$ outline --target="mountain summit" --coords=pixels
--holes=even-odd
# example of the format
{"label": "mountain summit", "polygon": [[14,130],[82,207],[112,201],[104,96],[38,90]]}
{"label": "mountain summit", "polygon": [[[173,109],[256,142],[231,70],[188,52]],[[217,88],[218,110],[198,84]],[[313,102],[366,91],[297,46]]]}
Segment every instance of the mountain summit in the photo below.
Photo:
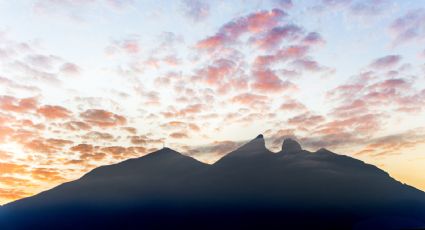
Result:
{"label": "mountain summit", "polygon": [[301,145],[296,141],[290,138],[288,138],[283,141],[282,150],[283,153],[291,153],[298,152],[302,150]]}
{"label": "mountain summit", "polygon": [[284,139],[281,153],[274,153],[265,148],[264,136],[260,135],[239,148],[231,152],[212,165],[205,164],[171,149],[165,148],[138,158],[127,160],[117,164],[98,167],[77,180],[63,184],[34,196],[10,203],[0,208],[0,229],[167,229],[171,228],[194,229],[239,229],[243,228],[276,229],[409,229],[425,227],[425,193],[395,180],[381,169],[358,160],[323,149],[313,152],[302,150],[301,145],[293,139]]}

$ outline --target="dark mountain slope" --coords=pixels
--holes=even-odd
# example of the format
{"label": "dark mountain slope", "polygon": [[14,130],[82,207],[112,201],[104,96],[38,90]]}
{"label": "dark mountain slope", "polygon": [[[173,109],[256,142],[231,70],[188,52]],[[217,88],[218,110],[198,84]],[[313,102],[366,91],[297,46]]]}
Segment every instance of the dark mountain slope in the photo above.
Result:
{"label": "dark mountain slope", "polygon": [[1,209],[0,226],[4,229],[75,229],[105,229],[222,228],[226,229],[251,228],[301,229],[305,228],[340,229],[399,229],[425,226],[425,194],[417,189],[400,183],[376,167],[346,156],[336,154],[324,149],[314,152],[303,150],[295,140],[285,139],[281,153],[272,153],[265,146],[263,135],[258,137],[225,156],[213,165],[207,165],[169,149],[163,149],[140,158],[128,160],[118,164],[100,167],[90,172],[78,180],[64,184],[46,192],[8,204]]}

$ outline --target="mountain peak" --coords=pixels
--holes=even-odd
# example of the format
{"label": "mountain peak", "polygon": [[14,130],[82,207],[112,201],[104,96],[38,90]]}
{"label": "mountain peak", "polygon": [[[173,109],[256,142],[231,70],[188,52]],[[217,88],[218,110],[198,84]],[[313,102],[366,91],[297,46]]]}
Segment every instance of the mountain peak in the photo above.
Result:
{"label": "mountain peak", "polygon": [[265,146],[265,142],[264,138],[262,134],[261,134],[256,137],[232,152],[227,155],[222,159],[225,159],[229,157],[239,157],[256,156],[264,154],[262,153],[267,153],[269,152]]}
{"label": "mountain peak", "polygon": [[265,143],[264,136],[261,134],[260,134],[253,139],[241,147],[242,148],[248,148],[253,149],[251,148],[258,149],[264,149],[265,147]]}
{"label": "mountain peak", "polygon": [[286,138],[283,142],[282,148],[282,152],[285,153],[292,153],[301,151],[302,149],[301,145],[296,141],[290,138]]}
{"label": "mountain peak", "polygon": [[157,151],[147,154],[146,156],[154,157],[165,156],[185,156],[179,152],[176,151],[172,149],[167,147],[163,147],[163,148],[157,150]]}

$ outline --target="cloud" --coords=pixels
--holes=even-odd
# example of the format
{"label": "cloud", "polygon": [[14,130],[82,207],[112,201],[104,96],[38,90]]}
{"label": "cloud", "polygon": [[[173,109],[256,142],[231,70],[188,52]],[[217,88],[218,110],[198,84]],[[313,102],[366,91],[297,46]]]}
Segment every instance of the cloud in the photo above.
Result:
{"label": "cloud", "polygon": [[219,34],[214,35],[204,39],[200,41],[196,44],[196,48],[203,50],[213,51],[216,49],[221,48],[229,42],[232,40],[224,34],[219,33]]}
{"label": "cloud", "polygon": [[73,131],[85,130],[89,130],[91,127],[90,125],[84,122],[80,121],[69,121],[61,125],[66,129]]}
{"label": "cloud", "polygon": [[377,59],[373,61],[370,65],[370,67],[372,67],[376,69],[385,69],[393,67],[399,63],[401,61],[402,57],[399,55],[389,55]]}
{"label": "cloud", "polygon": [[64,63],[60,68],[60,72],[64,73],[65,74],[72,75],[76,75],[80,73],[81,72],[81,68],[77,65],[73,63],[67,62],[68,63]]}
{"label": "cloud", "polygon": [[0,175],[11,174],[23,174],[27,172],[27,166],[22,164],[8,163],[0,162]]}
{"label": "cloud", "polygon": [[225,59],[218,59],[220,60],[215,60],[213,64],[205,68],[200,70],[198,74],[207,84],[212,85],[218,85],[222,84],[225,80],[226,76],[227,76],[235,71],[235,64],[233,61]]}
{"label": "cloud", "polygon": [[126,153],[126,151],[127,151],[125,147],[119,146],[110,146],[106,147],[103,147],[99,150],[107,154],[112,155],[120,155]]}
{"label": "cloud", "polygon": [[78,145],[71,147],[70,150],[73,151],[81,153],[90,153],[94,150],[94,146],[89,144],[78,144]]}
{"label": "cloud", "polygon": [[61,61],[62,60],[58,57],[53,55],[33,54],[30,54],[25,58],[28,64],[33,65],[31,66],[37,67],[41,69],[48,70],[52,69],[55,64]]}
{"label": "cloud", "polygon": [[368,0],[366,1],[359,1],[355,2],[351,5],[349,9],[351,14],[362,16],[371,16],[376,15],[381,13],[386,9],[387,9],[390,4],[390,1],[386,0]]}
{"label": "cloud", "polygon": [[302,43],[309,46],[313,46],[324,45],[326,43],[325,41],[319,33],[315,32],[310,32],[303,38]]}
{"label": "cloud", "polygon": [[0,191],[0,198],[1,198],[0,202],[4,203],[26,197],[27,197],[33,194],[31,193],[29,193],[24,190],[25,189],[7,188],[1,188]]}
{"label": "cloud", "polygon": [[80,117],[84,119],[89,124],[101,127],[110,127],[114,126],[125,125],[127,121],[127,119],[123,116],[104,110],[100,109],[88,109],[80,114]]}
{"label": "cloud", "polygon": [[200,41],[197,43],[196,47],[200,49],[204,49],[209,51],[213,51],[220,48],[223,48],[224,45],[236,42],[242,34],[249,33],[256,34],[266,30],[272,28],[278,24],[287,14],[283,11],[279,9],[273,9],[270,11],[261,11],[254,13],[248,15],[244,17],[237,18],[229,22],[222,26],[216,34]]}
{"label": "cloud", "polygon": [[303,104],[300,102],[293,99],[291,99],[286,101],[280,105],[279,109],[286,111],[306,111],[307,109],[307,107]]}
{"label": "cloud", "polygon": [[62,119],[70,117],[71,113],[69,110],[61,106],[45,105],[37,109],[37,112],[41,115],[48,119]]}
{"label": "cloud", "polygon": [[131,143],[137,145],[144,145],[149,143],[149,138],[148,140],[147,136],[143,135],[141,136],[130,136]]}
{"label": "cloud", "polygon": [[207,2],[200,0],[182,0],[183,10],[185,15],[192,20],[196,22],[197,22],[201,21],[205,19],[209,16],[210,8],[209,4]]}
{"label": "cloud", "polygon": [[172,111],[161,113],[166,117],[171,118],[176,117],[180,117],[191,116],[189,115],[200,113],[205,106],[206,105],[200,104],[191,104],[193,105],[188,105],[185,107],[181,109],[177,110],[176,109],[172,109]]}
{"label": "cloud", "polygon": [[306,129],[315,127],[321,125],[325,120],[325,118],[323,116],[319,115],[314,115],[308,112],[301,114],[288,119],[287,123],[290,125],[293,125],[297,127],[301,127],[306,128]]}
{"label": "cloud", "polygon": [[140,53],[141,52],[141,48],[139,42],[139,36],[135,35],[131,35],[121,40],[115,40],[108,46],[105,49],[106,54],[111,56],[114,55],[122,53],[123,54],[132,55],[136,55]]}
{"label": "cloud", "polygon": [[261,35],[257,37],[252,38],[252,42],[257,46],[262,49],[268,50],[272,50],[276,48],[280,45],[283,40],[292,41],[298,38],[300,38],[303,32],[301,28],[295,25],[288,24],[290,25],[275,27],[266,33]]}
{"label": "cloud", "polygon": [[227,140],[223,141],[215,141],[207,145],[201,146],[192,147],[192,148],[187,147],[187,152],[188,150],[189,155],[197,158],[201,158],[206,161],[210,163],[212,163],[220,158],[226,154],[236,149],[244,143],[243,141],[238,142]]}
{"label": "cloud", "polygon": [[239,103],[245,105],[264,105],[268,99],[268,97],[263,95],[256,94],[250,93],[243,93],[238,95],[237,95],[232,98],[231,101],[235,103]]}
{"label": "cloud", "polygon": [[176,139],[188,138],[189,137],[186,133],[180,132],[173,132],[175,133],[171,133],[169,136]]}
{"label": "cloud", "polygon": [[277,64],[286,61],[291,60],[295,60],[305,56],[309,50],[310,49],[306,46],[302,46],[294,45],[292,46],[284,47],[280,49],[273,54],[269,55],[261,55],[257,56],[254,62],[254,67],[257,68],[264,68],[274,64]]}
{"label": "cloud", "polygon": [[293,3],[292,0],[273,0],[274,3],[279,7],[283,9],[289,9],[293,7]]}
{"label": "cloud", "polygon": [[364,147],[353,155],[361,156],[366,155],[374,157],[379,157],[397,154],[401,154],[404,151],[406,151],[416,146],[416,145],[425,143],[425,134],[422,130],[417,129],[411,130],[397,134],[390,135],[374,138],[368,141]]}
{"label": "cloud", "polygon": [[326,68],[320,65],[317,61],[304,58],[306,59],[298,59],[292,62],[293,66],[300,70],[304,70],[313,72],[317,72],[325,70]]}
{"label": "cloud", "polygon": [[255,79],[251,86],[254,90],[256,90],[260,92],[266,93],[270,92],[273,93],[285,91],[295,91],[297,88],[294,84],[288,81],[282,81],[273,71],[269,70],[258,70],[260,71],[255,71],[253,74]]}
{"label": "cloud", "polygon": [[31,171],[31,174],[34,179],[41,181],[59,182],[63,182],[65,179],[58,170],[54,169],[46,168],[36,168]]}
{"label": "cloud", "polygon": [[99,140],[108,141],[113,141],[115,139],[113,135],[109,133],[103,132],[93,131],[91,131],[82,136],[84,138],[82,139],[88,140],[90,139],[96,141],[101,141]]}
{"label": "cloud", "polygon": [[37,108],[37,106],[38,102],[36,98],[17,98],[10,96],[0,96],[0,109],[7,111],[21,113],[28,112]]}
{"label": "cloud", "polygon": [[393,46],[401,45],[415,40],[418,41],[424,41],[425,37],[425,9],[420,8],[420,9],[411,10],[402,16],[396,19],[392,23],[389,28],[394,37]]}
{"label": "cloud", "polygon": [[22,144],[27,151],[29,150],[35,153],[45,153],[49,154],[61,151],[63,146],[67,144],[71,144],[73,142],[67,140],[57,141],[50,139],[51,140],[47,139],[40,138],[31,140],[28,141],[24,141]]}

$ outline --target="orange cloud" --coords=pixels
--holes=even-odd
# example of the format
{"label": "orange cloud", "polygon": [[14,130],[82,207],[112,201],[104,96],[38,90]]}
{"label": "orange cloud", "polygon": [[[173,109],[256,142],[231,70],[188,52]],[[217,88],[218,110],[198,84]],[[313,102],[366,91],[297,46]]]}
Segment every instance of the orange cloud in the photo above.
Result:
{"label": "orange cloud", "polygon": [[25,165],[12,163],[8,163],[0,162],[0,175],[9,174],[25,174],[27,171],[27,166]]}
{"label": "orange cloud", "polygon": [[71,121],[64,123],[62,126],[66,129],[73,131],[85,130],[89,130],[91,127],[90,125],[84,122],[78,121]]}
{"label": "orange cloud", "polygon": [[21,99],[10,96],[0,96],[0,109],[5,110],[3,111],[8,111],[21,113],[30,111],[36,109],[38,103],[36,99],[34,98],[25,98]]}
{"label": "orange cloud", "polygon": [[31,171],[31,176],[35,179],[42,181],[57,182],[64,181],[65,179],[65,178],[61,176],[61,175],[56,169],[42,168],[36,168]]}
{"label": "orange cloud", "polygon": [[31,195],[33,194],[26,192],[25,193],[25,189],[19,189],[11,188],[13,189],[5,188],[0,188],[0,202],[2,202],[7,201],[4,203],[15,200],[30,196]]}
{"label": "orange cloud", "polygon": [[91,145],[87,144],[78,144],[78,145],[71,147],[70,150],[73,151],[83,153],[89,153],[93,151],[94,149],[95,148]]}
{"label": "orange cloud", "polygon": [[37,112],[43,116],[48,119],[60,119],[67,118],[71,115],[71,111],[70,111],[65,108],[61,106],[60,106],[45,105],[37,109]]}
{"label": "orange cloud", "polygon": [[83,137],[84,139],[101,140],[106,140],[110,141],[114,140],[114,136],[112,134],[108,133],[95,131],[93,131],[86,133]]}
{"label": "orange cloud", "polygon": [[80,114],[81,117],[88,123],[96,126],[103,127],[109,127],[114,126],[125,125],[127,121],[127,120],[124,116],[118,115],[108,111],[99,109],[89,109]]}
{"label": "orange cloud", "polygon": [[186,133],[178,132],[174,132],[173,134],[172,132],[169,136],[176,139],[188,138],[188,135]]}

